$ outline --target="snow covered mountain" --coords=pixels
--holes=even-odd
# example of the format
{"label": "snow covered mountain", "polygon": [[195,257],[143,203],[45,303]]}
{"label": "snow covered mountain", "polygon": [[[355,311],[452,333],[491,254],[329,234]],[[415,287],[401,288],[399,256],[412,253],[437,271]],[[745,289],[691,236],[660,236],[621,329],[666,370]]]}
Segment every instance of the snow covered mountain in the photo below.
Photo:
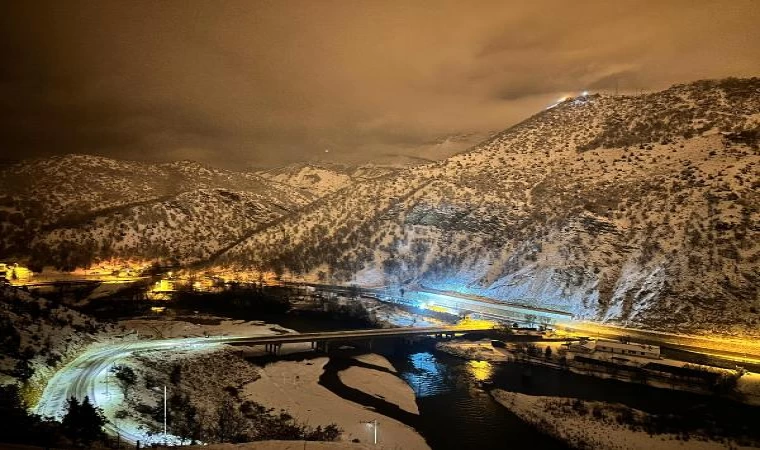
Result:
{"label": "snow covered mountain", "polygon": [[51,263],[63,268],[73,268],[101,258],[116,256],[189,262],[205,259],[241,238],[255,228],[291,213],[316,199],[315,195],[251,174],[208,168],[194,162],[184,161],[165,164],[151,164],[83,155],[67,156],[21,162],[0,171],[0,196],[1,256],[6,257],[30,257],[34,265]]}
{"label": "snow covered mountain", "polygon": [[271,180],[297,188],[305,192],[312,192],[320,196],[337,191],[347,186],[353,182],[351,175],[343,167],[332,165],[305,163],[299,163],[274,169],[258,172],[262,177]]}
{"label": "snow covered mountain", "polygon": [[223,171],[192,163],[148,164],[77,155],[24,162],[0,170],[0,256],[23,256],[36,264],[53,263],[66,269],[113,256],[191,263],[200,262],[243,270],[270,270],[298,277],[373,285],[418,286],[469,293],[573,312],[577,317],[667,329],[738,330],[759,333],[760,311],[760,78],[696,82],[641,96],[584,96],[568,99],[464,152],[442,161],[403,169],[377,165],[358,168],[305,164],[260,174]]}
{"label": "snow covered mountain", "polygon": [[405,168],[418,164],[411,163],[405,165],[372,164],[352,165],[320,162],[322,163],[298,163],[278,168],[256,172],[262,177],[286,185],[297,188],[313,195],[322,196],[333,193],[359,181],[378,178],[394,174]]}
{"label": "snow covered mountain", "polygon": [[734,329],[758,333],[760,312],[760,78],[696,82],[641,96],[585,96],[568,99],[489,139],[471,150],[438,163],[416,167],[391,176],[354,183],[350,189],[326,196],[302,212],[261,230],[223,254],[217,263],[236,267],[285,272],[304,277],[370,284],[421,285],[566,310],[584,318],[661,328]]}

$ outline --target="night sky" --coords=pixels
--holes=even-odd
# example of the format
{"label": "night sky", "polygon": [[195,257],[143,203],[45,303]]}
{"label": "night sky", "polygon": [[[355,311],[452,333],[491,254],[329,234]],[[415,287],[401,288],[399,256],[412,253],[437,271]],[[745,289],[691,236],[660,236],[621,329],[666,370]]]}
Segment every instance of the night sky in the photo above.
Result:
{"label": "night sky", "polygon": [[69,153],[89,153],[128,159],[157,160],[191,159],[220,167],[270,166],[305,160],[356,161],[387,160],[398,154],[440,159],[539,111],[562,95],[590,91],[640,92],[704,78],[760,75],[760,0],[700,1],[423,1],[163,1],[4,1],[0,7],[0,152],[5,160]]}

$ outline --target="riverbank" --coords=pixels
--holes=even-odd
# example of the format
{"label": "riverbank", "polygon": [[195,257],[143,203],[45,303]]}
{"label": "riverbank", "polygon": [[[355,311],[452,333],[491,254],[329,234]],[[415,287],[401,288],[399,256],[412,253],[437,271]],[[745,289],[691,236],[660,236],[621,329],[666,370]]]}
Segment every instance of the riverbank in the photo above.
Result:
{"label": "riverbank", "polygon": [[[378,448],[393,449],[425,450],[429,448],[423,437],[409,426],[336,395],[318,383],[330,358],[320,357],[301,361],[278,361],[267,365],[260,370],[260,378],[244,387],[241,394],[244,399],[254,401],[265,406],[289,411],[307,424],[336,423],[343,431],[341,440],[368,443],[374,442],[374,421],[377,420]],[[341,379],[354,388],[416,414],[416,406],[410,406],[414,401],[414,393],[400,380],[385,384],[393,375],[367,367],[352,367],[349,375],[341,373]],[[389,363],[378,355],[374,355],[368,360],[365,356],[364,361],[378,367],[388,367]],[[372,384],[371,379],[379,382]]]}
{"label": "riverbank", "polygon": [[[245,321],[200,314],[187,316],[135,318],[119,322],[135,336],[139,335],[144,342],[169,339],[194,339],[197,344],[129,353],[110,363],[131,367],[137,376],[125,400],[122,387],[117,387],[116,379],[105,370],[94,377],[94,400],[101,405],[118,432],[144,443],[190,443],[194,425],[199,431],[195,435],[204,436],[203,425],[185,424],[179,416],[171,417],[168,437],[164,437],[161,428],[162,386],[168,386],[172,415],[180,411],[194,411],[193,417],[213,422],[219,413],[220,402],[228,398],[236,409],[249,404],[261,405],[278,418],[281,412],[293,418],[292,424],[314,429],[332,424],[343,430],[338,439],[345,443],[373,443],[375,426],[360,422],[378,421],[378,440],[381,448],[428,449],[426,442],[413,428],[339,396],[319,383],[331,358],[315,356],[307,344],[289,346],[283,349],[282,356],[290,354],[289,360],[266,363],[250,362],[266,355],[263,348],[214,344],[214,340],[227,336],[296,333],[290,329],[260,321]],[[392,365],[384,357],[374,354],[354,356],[356,365],[332,371],[344,387],[397,407],[406,414],[419,415],[413,390],[396,375]],[[297,353],[305,351],[310,360],[294,361]]]}
{"label": "riverbank", "polygon": [[621,405],[603,402],[593,402],[555,397],[535,396],[495,389],[491,393],[495,400],[523,420],[550,435],[565,442],[573,448],[586,448],[598,450],[668,450],[681,448],[692,450],[713,450],[731,448],[755,448],[756,443],[711,436],[698,431],[676,433],[668,432],[660,433],[656,432],[658,418],[638,410]]}
{"label": "riverbank", "polygon": [[[640,358],[629,356],[622,358],[614,358],[612,354],[597,355],[593,353],[568,351],[568,346],[561,342],[541,341],[531,342],[507,343],[502,347],[494,347],[490,340],[469,341],[460,339],[446,342],[441,342],[436,345],[437,350],[472,361],[486,361],[496,363],[518,362],[549,367],[604,379],[609,379],[667,389],[679,390],[701,394],[712,395],[718,392],[735,400],[751,405],[760,405],[760,374],[738,370],[730,370],[709,366],[699,365],[666,358]],[[701,379],[697,379],[701,375],[714,379],[714,383],[724,383],[725,385],[708,385]],[[657,369],[646,369],[653,366]]]}

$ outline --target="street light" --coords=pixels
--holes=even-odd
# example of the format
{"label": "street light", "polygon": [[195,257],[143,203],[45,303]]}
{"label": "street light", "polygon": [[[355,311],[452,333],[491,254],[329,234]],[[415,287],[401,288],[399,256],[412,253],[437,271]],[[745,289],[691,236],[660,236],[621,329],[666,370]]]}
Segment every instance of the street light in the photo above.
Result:
{"label": "street light", "polygon": [[167,441],[167,388],[165,384],[164,389],[164,440]]}
{"label": "street light", "polygon": [[370,421],[361,421],[361,423],[363,423],[367,425],[368,426],[372,426],[373,428],[374,442],[375,446],[377,443],[377,419]]}

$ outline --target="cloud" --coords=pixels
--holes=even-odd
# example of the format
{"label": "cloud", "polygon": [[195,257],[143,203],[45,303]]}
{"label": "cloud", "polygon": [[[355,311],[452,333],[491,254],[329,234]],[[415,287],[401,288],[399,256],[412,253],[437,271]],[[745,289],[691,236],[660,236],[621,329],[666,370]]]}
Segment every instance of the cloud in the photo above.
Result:
{"label": "cloud", "polygon": [[751,0],[701,2],[679,1],[574,2],[344,1],[219,2],[75,1],[21,2],[6,4],[0,18],[0,52],[6,60],[0,66],[0,149],[33,156],[83,151],[117,157],[163,160],[188,157],[221,166],[273,165],[325,156],[323,148],[331,147],[330,158],[355,161],[376,159],[387,153],[438,157],[450,154],[460,144],[434,145],[453,135],[480,135],[507,127],[536,112],[562,93],[584,90],[652,90],[700,78],[757,75],[760,71],[759,7]]}

